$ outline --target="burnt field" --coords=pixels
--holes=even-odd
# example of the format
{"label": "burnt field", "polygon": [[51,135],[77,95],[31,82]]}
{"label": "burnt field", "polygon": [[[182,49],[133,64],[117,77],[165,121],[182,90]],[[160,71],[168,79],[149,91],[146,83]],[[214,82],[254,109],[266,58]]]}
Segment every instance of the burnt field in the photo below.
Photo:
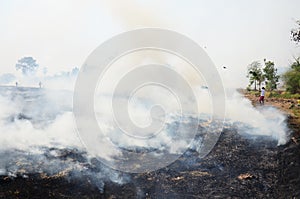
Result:
{"label": "burnt field", "polygon": [[[67,176],[74,175],[71,170],[63,170],[52,174],[40,172],[36,173],[27,173],[26,170],[20,170],[14,175],[6,175],[0,177],[0,197],[3,198],[296,198],[300,197],[300,148],[297,140],[289,142],[282,146],[277,146],[276,142],[271,140],[267,137],[261,136],[257,137],[240,135],[235,129],[224,129],[218,142],[209,155],[202,159],[198,158],[197,152],[189,150],[175,162],[167,167],[153,172],[138,174],[129,174],[117,172],[115,177],[124,179],[122,183],[106,178],[107,170],[103,170],[104,175],[102,176],[101,186],[97,186],[93,177],[93,173],[81,175],[76,178]],[[85,164],[85,156],[77,150],[59,150],[60,154],[59,158],[64,161],[71,161]],[[95,161],[86,165],[87,169],[96,171],[100,162]],[[296,127],[293,135],[299,134]]]}
{"label": "burnt field", "polygon": [[[0,97],[2,107],[0,124],[0,198],[300,198],[300,169],[299,124],[294,122],[293,118],[287,117],[287,123],[291,132],[285,128],[279,129],[285,123],[284,119],[270,118],[263,120],[262,124],[266,124],[267,128],[258,128],[236,120],[227,121],[219,139],[215,146],[206,157],[201,158],[197,149],[205,132],[206,119],[199,124],[198,133],[195,137],[194,148],[190,147],[183,155],[170,165],[152,172],[134,174],[113,170],[88,153],[77,143],[78,137],[74,133],[71,110],[72,93],[62,91],[47,91],[42,89],[5,87],[0,87]],[[278,145],[280,139],[265,131],[276,132],[277,128],[279,133],[290,134],[285,144]],[[141,158],[153,148],[138,148],[127,148],[141,154]],[[256,111],[248,101],[248,106],[240,106],[238,113]],[[269,110],[269,116],[277,115],[276,109],[265,106],[259,111]],[[189,118],[191,123],[185,123],[190,128],[196,128],[193,118]],[[264,119],[261,114],[251,114]],[[170,125],[170,131],[172,134],[174,126]],[[151,162],[147,159],[142,162]],[[236,101],[231,103],[237,105]],[[155,164],[161,163],[159,162],[150,163]]]}

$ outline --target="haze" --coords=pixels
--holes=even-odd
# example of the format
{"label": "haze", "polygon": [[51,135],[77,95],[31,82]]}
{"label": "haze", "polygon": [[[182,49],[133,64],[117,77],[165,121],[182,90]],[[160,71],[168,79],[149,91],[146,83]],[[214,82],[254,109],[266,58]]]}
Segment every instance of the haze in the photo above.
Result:
{"label": "haze", "polygon": [[[295,25],[295,20],[300,19],[300,1],[296,0],[278,1],[267,0],[237,1],[233,0],[221,1],[210,1],[198,0],[188,1],[170,0],[160,1],[156,0],[110,1],[53,1],[47,0],[43,1],[33,0],[24,1],[18,0],[6,1],[0,0],[0,55],[0,73],[15,73],[15,62],[23,56],[32,56],[37,60],[41,67],[47,67],[50,74],[71,69],[76,66],[80,67],[91,52],[104,41],[112,36],[131,29],[145,27],[160,27],[175,30],[188,36],[205,49],[215,64],[228,87],[244,87],[248,84],[245,77],[247,65],[256,60],[268,59],[274,61],[277,67],[287,67],[294,57],[300,55],[300,48],[290,41],[290,31]],[[224,65],[228,69],[223,69]]]}

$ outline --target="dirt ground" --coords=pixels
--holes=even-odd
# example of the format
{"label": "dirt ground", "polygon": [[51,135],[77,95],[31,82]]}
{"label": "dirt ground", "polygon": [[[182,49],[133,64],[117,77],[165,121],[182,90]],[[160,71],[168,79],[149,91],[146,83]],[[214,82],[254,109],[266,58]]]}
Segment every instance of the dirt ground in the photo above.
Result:
{"label": "dirt ground", "polygon": [[[288,99],[269,97],[265,97],[265,106],[273,106],[279,109],[285,113],[287,115],[289,128],[293,130],[293,136],[291,136],[291,140],[295,142],[296,143],[300,143],[300,105],[299,107],[297,100],[299,99]],[[255,95],[248,92],[244,90],[240,90],[241,93],[252,102],[253,106],[260,106],[259,101],[259,95]]]}

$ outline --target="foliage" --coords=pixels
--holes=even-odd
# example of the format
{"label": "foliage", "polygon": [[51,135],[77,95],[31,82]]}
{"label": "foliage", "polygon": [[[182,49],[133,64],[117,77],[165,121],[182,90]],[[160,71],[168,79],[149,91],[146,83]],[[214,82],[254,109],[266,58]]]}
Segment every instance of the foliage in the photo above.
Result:
{"label": "foliage", "polygon": [[254,90],[257,90],[256,87],[258,85],[260,91],[261,84],[264,80],[264,77],[262,72],[261,65],[258,61],[253,61],[248,67],[247,77],[248,77],[250,82],[248,87],[250,88],[253,84],[254,82]]}
{"label": "foliage", "polygon": [[249,93],[251,90],[250,86],[247,86],[246,89]]}
{"label": "foliage", "polygon": [[291,30],[291,40],[295,42],[297,44],[299,44],[300,42],[300,20],[298,20],[297,22],[296,20],[296,25],[297,23],[298,27]]}
{"label": "foliage", "polygon": [[289,92],[281,92],[283,93],[277,92],[271,92],[273,93],[269,93],[268,97],[280,98],[289,99],[300,99],[300,95],[299,93],[293,94]]}
{"label": "foliage", "polygon": [[20,59],[19,59],[15,67],[16,67],[16,70],[21,70],[24,75],[31,75],[35,73],[39,66],[36,62],[36,60],[31,57],[24,57]]}
{"label": "foliage", "polygon": [[291,92],[292,94],[299,93],[300,93],[300,57],[296,59],[295,60],[291,66],[291,68],[283,75],[283,79],[285,83],[287,91]]}
{"label": "foliage", "polygon": [[277,82],[279,81],[279,77],[280,77],[277,73],[277,68],[275,68],[275,66],[274,62],[270,61],[266,61],[266,59],[264,59],[265,68],[264,66],[263,70],[264,76],[267,81],[266,86],[268,88],[266,89],[271,91],[277,88]]}

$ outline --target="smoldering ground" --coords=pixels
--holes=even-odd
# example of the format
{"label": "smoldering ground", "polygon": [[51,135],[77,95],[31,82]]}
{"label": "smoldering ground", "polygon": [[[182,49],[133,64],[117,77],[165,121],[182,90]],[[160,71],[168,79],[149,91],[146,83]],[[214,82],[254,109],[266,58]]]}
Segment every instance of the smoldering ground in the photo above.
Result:
{"label": "smoldering ground", "polygon": [[[1,160],[0,169],[1,175],[8,176],[11,178],[15,178],[19,176],[26,178],[31,174],[38,174],[44,177],[57,176],[69,179],[76,179],[87,178],[102,191],[106,181],[121,184],[125,184],[131,182],[131,176],[112,169],[106,166],[86,151],[78,137],[72,114],[72,92],[31,88],[1,87],[1,94],[0,98],[1,106],[1,143],[0,152]],[[227,117],[224,124],[226,129],[234,130],[243,137],[247,138],[251,138],[254,144],[256,139],[261,143],[262,139],[277,145],[285,144],[288,136],[284,116],[279,112],[274,113],[274,109],[270,108],[259,110],[254,109],[248,100],[243,99],[239,94],[234,94],[228,101],[235,106],[228,107],[227,113]],[[194,140],[190,145],[190,149],[195,157],[185,162],[186,165],[179,168],[186,168],[193,167],[192,159],[196,160],[201,150],[201,143],[209,117],[207,114],[203,113],[198,132]],[[157,145],[145,142],[141,143],[134,143],[124,140],[121,147],[131,150],[139,151],[143,153],[148,150],[153,150],[153,146],[162,149],[164,142]],[[172,133],[172,124],[176,122],[176,116],[169,123],[169,129],[163,135],[165,140],[174,135]],[[168,153],[176,153],[179,149],[167,148]],[[186,117],[189,125],[193,123],[193,117]],[[222,125],[223,121],[221,119],[219,125]],[[120,140],[115,141],[115,143],[120,143]],[[247,111],[247,117],[243,112]],[[178,147],[180,148],[180,142],[178,141]],[[186,142],[182,146],[186,146]]]}

